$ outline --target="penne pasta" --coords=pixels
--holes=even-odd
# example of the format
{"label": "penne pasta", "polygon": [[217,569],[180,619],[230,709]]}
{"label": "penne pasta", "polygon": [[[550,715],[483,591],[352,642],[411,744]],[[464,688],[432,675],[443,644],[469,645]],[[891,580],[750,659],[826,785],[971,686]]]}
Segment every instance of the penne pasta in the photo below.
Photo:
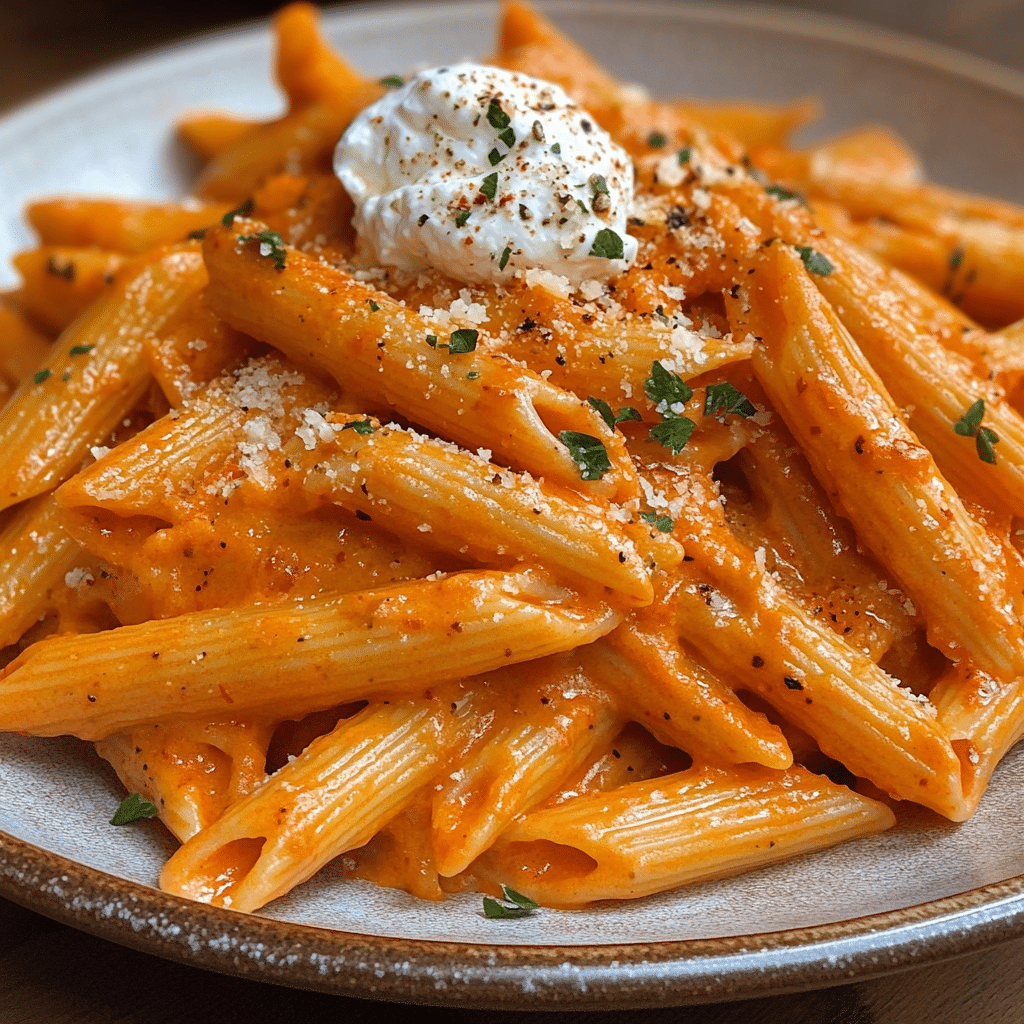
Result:
{"label": "penne pasta", "polygon": [[528,667],[504,669],[490,677],[482,677],[462,683],[460,743],[453,760],[460,766],[436,783],[432,801],[431,836],[437,870],[441,876],[453,876],[466,869],[520,815],[547,799],[563,782],[586,763],[620,731],[623,719],[616,703],[588,675],[571,654],[532,662]]}
{"label": "penne pasta", "polygon": [[507,829],[500,842],[477,866],[481,876],[495,886],[500,879],[544,905],[570,909],[599,900],[635,898],[687,884],[721,877],[828,847],[838,842],[883,831],[894,822],[889,808],[797,767],[781,772],[759,767],[713,768],[695,767],[689,771],[578,798],[526,816]]}
{"label": "penne pasta", "polygon": [[306,751],[247,797],[233,804],[216,822],[190,839],[166,864],[159,880],[166,891],[243,911],[253,911],[310,877],[331,858],[362,845],[408,805],[448,752],[451,712],[442,699],[394,702],[374,707],[339,725],[333,732],[314,741]]}
{"label": "penne pasta", "polygon": [[[208,297],[211,307],[233,327],[270,344],[300,362],[311,362],[344,383],[351,393],[384,408],[401,406],[414,420],[459,443],[486,445],[516,466],[565,486],[580,487],[581,468],[558,436],[568,429],[601,439],[612,465],[600,480],[590,480],[587,489],[603,497],[623,499],[635,494],[635,475],[619,439],[605,428],[598,414],[584,402],[495,356],[444,353],[449,344],[441,330],[372,287],[290,249],[280,267],[240,240],[244,236],[220,229],[207,233],[203,254],[211,277]],[[337,307],[348,311],[345,320],[335,316]],[[475,347],[477,331],[468,329]]]}
{"label": "penne pasta", "polygon": [[[485,572],[459,574],[310,602],[281,602],[219,612],[204,612],[121,627],[113,635],[93,634],[51,638],[33,645],[6,667],[0,680],[0,730],[99,739],[128,727],[180,716],[220,717],[226,713],[274,717],[302,714],[396,688],[418,688],[571,649],[613,629],[622,616],[605,603],[584,599],[546,581],[541,573],[523,569],[517,573]],[[74,678],[62,680],[57,667],[75,664]],[[272,674],[261,670],[267,663],[276,665]],[[443,646],[436,643],[438,633],[447,639]]]}
{"label": "penne pasta", "polygon": [[414,81],[366,79],[325,42],[313,4],[290,4],[275,17],[275,71],[288,107],[268,123],[209,113],[186,115],[179,130],[205,160],[193,200],[171,203],[80,198],[39,200],[26,212],[41,244],[16,258],[24,283],[0,304],[0,730],[92,741],[129,791],[150,802],[181,844],[159,877],[166,891],[250,913],[285,895],[335,858],[338,883],[360,877],[434,901],[454,892],[519,890],[547,907],[575,908],[723,877],[888,829],[905,802],[960,822],[974,812],[1000,759],[1024,734],[1024,338],[1022,210],[928,184],[915,153],[884,128],[862,129],[797,152],[785,140],[815,106],[652,99],[621,83],[531,7],[507,2],[491,67],[429,69]]}
{"label": "penne pasta", "polygon": [[158,722],[112,734],[96,744],[97,753],[110,763],[127,790],[138,793],[156,806],[160,819],[182,844],[218,819],[227,807],[251,792],[264,781],[266,754],[273,727],[264,722],[223,721],[176,723]]}
{"label": "penne pasta", "polygon": [[0,442],[6,455],[0,473],[0,509],[54,488],[74,473],[93,446],[101,445],[147,391],[151,380],[144,358],[143,339],[158,330],[183,301],[203,287],[207,276],[195,244],[155,251],[95,306],[62,335],[42,368],[20,388],[0,412]]}

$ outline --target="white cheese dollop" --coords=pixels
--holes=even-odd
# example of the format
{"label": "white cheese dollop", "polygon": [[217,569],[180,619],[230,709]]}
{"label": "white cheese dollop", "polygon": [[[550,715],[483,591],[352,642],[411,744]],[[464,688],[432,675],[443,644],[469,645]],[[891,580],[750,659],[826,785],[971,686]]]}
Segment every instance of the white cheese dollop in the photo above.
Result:
{"label": "white cheese dollop", "polygon": [[518,73],[469,62],[422,72],[359,114],[339,141],[334,157],[335,171],[354,202],[361,258],[370,264],[415,273],[431,267],[467,283],[499,282],[532,269],[553,272],[577,287],[587,280],[605,280],[625,270],[635,258],[638,245],[625,229],[635,187],[630,156],[556,85]]}

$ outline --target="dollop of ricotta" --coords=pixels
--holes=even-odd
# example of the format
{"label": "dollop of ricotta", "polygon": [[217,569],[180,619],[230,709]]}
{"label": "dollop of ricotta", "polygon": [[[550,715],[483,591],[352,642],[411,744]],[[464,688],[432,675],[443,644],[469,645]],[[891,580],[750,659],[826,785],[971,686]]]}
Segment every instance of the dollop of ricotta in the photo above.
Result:
{"label": "dollop of ricotta", "polygon": [[514,72],[468,62],[424,71],[359,114],[339,141],[334,158],[335,172],[354,201],[360,257],[372,265],[415,273],[431,267],[466,283],[500,282],[530,270],[545,270],[565,278],[576,288],[586,280],[605,280],[625,270],[636,257],[637,243],[625,229],[634,191],[633,165],[627,153],[557,85]]}

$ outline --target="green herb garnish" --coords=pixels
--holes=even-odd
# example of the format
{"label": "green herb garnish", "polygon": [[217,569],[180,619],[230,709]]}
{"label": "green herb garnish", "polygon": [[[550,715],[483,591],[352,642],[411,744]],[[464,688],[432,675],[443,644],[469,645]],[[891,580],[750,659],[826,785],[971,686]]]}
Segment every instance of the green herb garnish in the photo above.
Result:
{"label": "green herb garnish", "polygon": [[33,375],[33,380],[36,385],[40,384],[44,382],[52,376],[52,370],[48,368],[44,368]]}
{"label": "green herb garnish", "polygon": [[795,246],[796,250],[800,256],[803,263],[808,272],[822,276],[828,276],[835,268],[825,256],[809,246]]}
{"label": "green herb garnish", "polygon": [[372,422],[367,419],[347,422],[342,427],[343,430],[352,429],[358,434],[366,435],[374,432],[374,428]]}
{"label": "green herb garnish", "polygon": [[559,435],[560,440],[568,449],[571,456],[580,468],[582,480],[598,480],[612,467],[605,446],[601,440],[591,435],[574,431],[562,431]]}
{"label": "green herb garnish", "polygon": [[427,335],[425,341],[432,349],[437,347],[438,340],[436,335]]}
{"label": "green herb garnish", "polygon": [[623,241],[620,236],[610,228],[601,228],[596,235],[589,254],[598,257],[610,259],[624,259]]}
{"label": "green herb garnish", "polygon": [[110,820],[110,825],[121,826],[143,819],[152,818],[158,814],[157,807],[151,802],[142,798],[138,792],[126,796]]}
{"label": "green herb garnish", "polygon": [[560,143],[555,142],[550,148],[550,151],[556,155],[560,155],[561,151]]}
{"label": "green herb garnish", "polygon": [[756,409],[743,393],[728,382],[707,385],[703,410],[704,415],[713,415],[723,420],[730,414],[736,414],[746,418],[756,413]]}
{"label": "green herb garnish", "polygon": [[587,400],[592,407],[600,414],[607,426],[612,430],[617,423],[628,421],[642,421],[642,416],[638,410],[628,406],[620,408],[618,414],[614,413],[610,405],[604,400],[590,396]]}
{"label": "green herb garnish", "polygon": [[203,240],[207,234],[208,228],[202,228],[196,229],[188,233],[186,237],[189,240]]}
{"label": "green herb garnish", "polygon": [[467,379],[474,380],[478,379],[480,375],[478,371],[473,370],[467,373]]}
{"label": "green herb garnish", "polygon": [[250,196],[239,206],[225,213],[222,219],[222,223],[227,227],[231,227],[236,217],[249,217],[254,208],[254,199]]}
{"label": "green herb garnish", "polygon": [[989,428],[980,425],[985,413],[984,399],[979,399],[971,405],[965,413],[953,426],[956,433],[962,436],[967,436],[975,438],[978,457],[984,462],[995,465],[996,461],[996,455],[993,446],[1000,441],[997,434]]}
{"label": "green herb garnish", "polygon": [[380,79],[379,83],[386,88],[399,88],[405,84],[403,78],[397,75],[389,75]]}
{"label": "green herb garnish", "polygon": [[764,183],[765,179],[764,175],[758,168],[754,166],[748,154],[744,154],[741,161],[748,174],[756,181],[760,183]]}
{"label": "green herb garnish", "polygon": [[461,227],[465,225],[470,216],[471,212],[470,210],[462,210],[455,216],[455,223],[457,227]]}
{"label": "green herb garnish", "polygon": [[540,905],[531,899],[517,892],[506,885],[501,886],[505,904],[491,897],[484,896],[483,905],[485,916],[492,919],[515,919],[529,916],[539,909]]}
{"label": "green herb garnish", "polygon": [[682,411],[672,408],[677,405],[685,405],[692,397],[693,391],[679,375],[666,369],[657,359],[652,365],[651,375],[644,383],[645,394],[655,403],[656,411],[663,416],[678,415]]}
{"label": "green herb garnish", "polygon": [[93,344],[79,344],[72,347],[69,351],[69,355],[75,356],[78,355],[84,355],[90,352],[96,346]]}
{"label": "green herb garnish", "polygon": [[475,349],[479,335],[477,330],[473,329],[461,329],[451,333],[448,347],[450,354],[461,354],[470,352]]}
{"label": "green herb garnish", "polygon": [[795,200],[806,208],[807,204],[803,197],[798,194],[779,185],[772,184],[765,187],[766,193],[781,201]]}
{"label": "green herb garnish", "polygon": [[73,281],[75,277],[75,264],[70,260],[63,264],[58,263],[56,257],[52,256],[48,259],[47,266],[47,272],[55,276],[59,276],[69,281]]}
{"label": "green herb garnish", "polygon": [[480,187],[480,193],[493,202],[495,198],[497,190],[498,176],[497,172],[493,172],[485,177]]}
{"label": "green herb garnish", "polygon": [[489,124],[497,130],[502,130],[510,126],[511,117],[501,109],[500,101],[496,98],[491,97],[486,116]]}
{"label": "green herb garnish", "polygon": [[668,515],[659,515],[652,511],[640,513],[640,518],[644,521],[654,526],[660,531],[666,533],[672,532],[673,526],[673,521]]}
{"label": "green herb garnish", "polygon": [[696,425],[694,421],[682,416],[673,416],[665,419],[650,430],[650,435],[660,442],[663,446],[671,450],[673,454],[678,454],[686,445]]}
{"label": "green herb garnish", "polygon": [[499,270],[503,271],[507,264],[511,254],[511,247],[506,246],[501,255],[499,262]]}
{"label": "green herb garnish", "polygon": [[649,135],[647,141],[648,145],[653,148],[663,148],[667,143],[667,139],[665,135],[658,131],[652,131]]}
{"label": "green herb garnish", "polygon": [[645,393],[655,404],[656,411],[663,417],[663,421],[651,429],[650,435],[676,455],[684,448],[696,425],[694,421],[681,415],[682,408],[692,397],[693,391],[679,375],[666,369],[659,361],[653,361],[651,375],[645,382]]}
{"label": "green herb garnish", "polygon": [[371,311],[376,312],[380,310],[380,307],[378,303],[371,299],[367,300],[369,304]]}
{"label": "green herb garnish", "polygon": [[633,407],[626,406],[621,408],[616,415],[615,420],[616,423],[632,421],[642,422],[642,415],[637,409]]}
{"label": "green herb garnish", "polygon": [[609,191],[606,179],[601,175],[596,173],[589,176],[588,181],[594,195],[603,194],[608,195]]}
{"label": "green herb garnish", "polygon": [[264,257],[272,257],[278,270],[285,266],[287,252],[283,240],[279,234],[273,231],[265,230],[249,236],[239,236],[238,241],[242,243],[255,242],[259,243],[259,256]]}
{"label": "green herb garnish", "polygon": [[596,410],[609,428],[613,430],[615,423],[615,416],[612,409],[608,403],[601,399],[590,396],[587,400],[590,405]]}
{"label": "green herb garnish", "polygon": [[682,164],[690,162],[692,153],[691,147],[684,147],[677,152],[678,164]]}
{"label": "green herb garnish", "polygon": [[489,152],[488,157],[491,166],[495,166],[503,160],[507,154],[501,154],[496,147]]}

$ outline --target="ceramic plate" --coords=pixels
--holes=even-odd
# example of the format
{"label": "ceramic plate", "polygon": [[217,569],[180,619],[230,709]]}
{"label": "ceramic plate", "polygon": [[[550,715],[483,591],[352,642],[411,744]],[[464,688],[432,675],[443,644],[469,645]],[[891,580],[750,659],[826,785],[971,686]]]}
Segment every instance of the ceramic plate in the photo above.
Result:
{"label": "ceramic plate", "polygon": [[[571,913],[547,911],[519,921],[487,921],[475,895],[437,905],[341,878],[329,869],[255,918],[186,902],[152,888],[172,844],[156,823],[116,830],[105,824],[120,799],[118,782],[85,744],[5,736],[0,737],[0,892],[29,907],[127,945],[216,970],[327,991],[400,1000],[525,1008],[571,1003],[574,1008],[676,1004],[828,985],[951,956],[1024,933],[1023,754],[1006,760],[976,818],[958,827],[912,808],[896,831],[736,878],[628,904]],[[822,133],[869,122],[888,122],[920,151],[934,179],[1019,201],[1024,199],[1024,79],[970,58],[837,22],[756,8],[559,2],[543,6],[619,77],[646,84],[653,93],[786,100],[813,94],[825,100],[827,114],[814,130]],[[21,204],[32,196],[73,191],[147,197],[183,195],[195,167],[174,141],[171,125],[180,111],[212,105],[248,114],[271,115],[281,104],[268,79],[271,41],[262,27],[199,40],[125,64],[29,105],[0,122],[0,254],[31,244],[20,220]],[[485,53],[491,48],[497,11],[489,4],[456,4],[438,18],[436,5],[364,8],[327,15],[328,32],[345,56],[373,76]]]}

